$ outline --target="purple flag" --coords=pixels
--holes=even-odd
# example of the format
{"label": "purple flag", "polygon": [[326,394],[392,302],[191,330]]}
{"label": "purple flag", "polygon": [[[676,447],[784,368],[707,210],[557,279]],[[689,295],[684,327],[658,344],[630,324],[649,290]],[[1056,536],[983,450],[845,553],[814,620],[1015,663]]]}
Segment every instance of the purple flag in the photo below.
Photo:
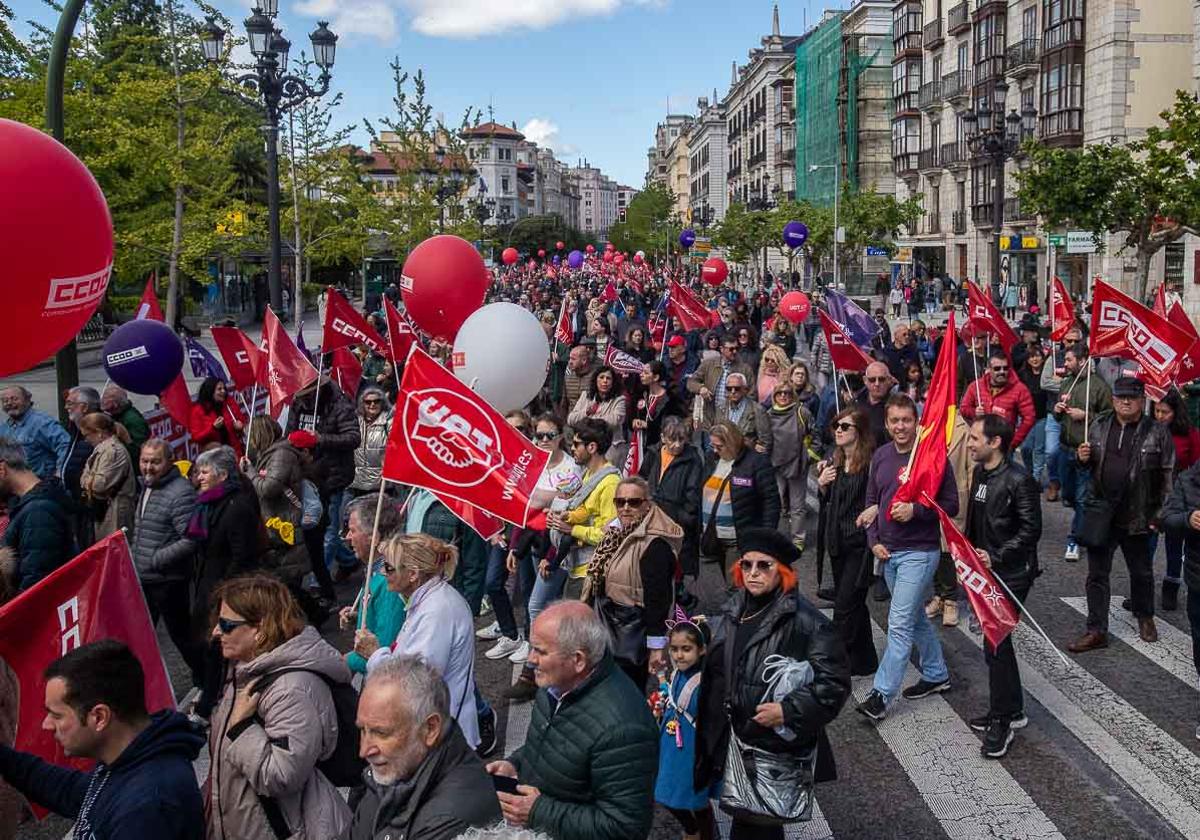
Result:
{"label": "purple flag", "polygon": [[303,332],[303,321],[301,318],[297,331],[296,340],[295,342],[297,347],[301,352],[311,363],[316,364],[311,352],[307,348],[304,341]]}
{"label": "purple flag", "polygon": [[185,335],[185,347],[194,377],[212,377],[228,384],[228,377],[223,367],[209,351],[189,335]]}
{"label": "purple flag", "polygon": [[836,322],[860,348],[869,348],[873,340],[881,331],[880,327],[869,314],[844,294],[832,289],[825,289],[825,298],[827,314]]}

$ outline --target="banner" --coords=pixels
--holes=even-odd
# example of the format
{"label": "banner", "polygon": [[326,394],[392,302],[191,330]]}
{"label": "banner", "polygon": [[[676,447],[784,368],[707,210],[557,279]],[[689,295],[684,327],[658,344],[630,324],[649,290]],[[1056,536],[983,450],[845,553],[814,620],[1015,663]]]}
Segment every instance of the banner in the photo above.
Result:
{"label": "banner", "polygon": [[174,693],[158,645],[124,533],[120,531],[100,541],[0,608],[0,678],[19,687],[17,728],[13,747],[55,764],[87,770],[89,763],[67,758],[51,732],[41,727],[45,716],[43,671],[53,661],[82,645],[105,639],[116,639],[128,645],[140,661],[145,673],[145,696],[148,712],[175,707]]}
{"label": "banner", "polygon": [[268,306],[263,323],[263,345],[265,351],[260,358],[259,371],[260,379],[266,385],[271,403],[271,415],[277,418],[285,405],[291,401],[296,393],[317,379],[318,371],[297,347],[273,311]]}
{"label": "banner", "polygon": [[506,525],[503,521],[486,513],[471,505],[454,498],[435,493],[434,497],[445,506],[461,521],[477,533],[485,542],[490,540],[501,533]]}
{"label": "banner", "polygon": [[389,335],[390,353],[389,357],[395,366],[403,364],[411,348],[417,341],[416,329],[406,315],[398,311],[389,299],[385,297],[384,302],[385,315]]}
{"label": "banner", "polygon": [[1200,334],[1184,310],[1181,302],[1177,299],[1172,301],[1167,314],[1168,320],[1189,334],[1193,340],[1191,347],[1182,357],[1175,378],[1175,382],[1178,386],[1200,378]]}
{"label": "banner", "polygon": [[626,352],[619,349],[610,342],[607,347],[604,358],[604,364],[614,369],[619,375],[641,375],[644,365],[639,359]]}
{"label": "banner", "polygon": [[1094,285],[1089,350],[1093,357],[1114,356],[1133,360],[1141,366],[1143,376],[1148,384],[1164,389],[1168,387],[1194,341],[1191,335],[1167,319],[1103,282],[1098,280]]}
{"label": "banner", "polygon": [[324,355],[342,347],[363,344],[376,353],[386,356],[388,352],[386,342],[361,314],[335,289],[330,286],[327,290],[325,317],[323,328],[321,351]]}
{"label": "banner", "polygon": [[384,461],[383,476],[389,480],[418,487],[471,504],[482,511],[521,527],[529,520],[531,496],[550,454],[534,445],[508,424],[501,414],[420,348],[413,350],[406,363]]}
{"label": "banner", "polygon": [[837,323],[856,345],[863,348],[870,347],[875,339],[881,332],[881,328],[869,314],[843,293],[828,288],[825,292],[826,310],[831,318]]}
{"label": "banner", "polygon": [[330,378],[353,403],[356,399],[359,385],[362,379],[363,366],[355,354],[348,347],[342,346],[333,351],[330,369]]}
{"label": "banner", "polygon": [[872,360],[825,311],[819,310],[820,320],[822,328],[834,367],[840,372],[846,372],[850,371],[859,372],[865,371]]}
{"label": "banner", "polygon": [[946,468],[948,451],[956,414],[957,341],[953,310],[948,318],[941,349],[932,374],[917,432],[917,438],[910,464],[904,477],[893,498],[893,502],[915,502],[925,496],[936,498]]}
{"label": "banner", "polygon": [[969,312],[968,323],[997,337],[1006,354],[1010,353],[1012,348],[1020,342],[1020,338],[1013,329],[1004,319],[1001,313],[992,301],[989,294],[984,293],[975,283],[968,283]]}
{"label": "banner", "polygon": [[1075,322],[1074,309],[1069,295],[1066,288],[1061,279],[1055,276],[1051,286],[1051,300],[1052,326],[1051,337],[1052,341],[1062,341]]}
{"label": "banner", "polygon": [[226,365],[235,388],[239,389],[252,388],[257,381],[256,373],[260,365],[260,350],[242,330],[236,327],[212,326],[210,331],[219,352]]}
{"label": "banner", "polygon": [[227,384],[229,379],[224,369],[212,354],[202,345],[189,335],[185,335],[184,344],[194,377],[203,378],[215,378]]}
{"label": "banner", "polygon": [[677,280],[672,280],[670,284],[668,310],[670,316],[679,318],[685,331],[700,329],[708,329],[710,324],[710,318],[708,309],[698,297],[690,290],[683,286]]}
{"label": "banner", "polygon": [[1017,609],[997,584],[990,569],[984,566],[975,549],[967,539],[958,529],[949,515],[926,494],[922,501],[938,513],[943,535],[955,564],[957,577],[966,592],[971,607],[978,619],[984,636],[994,651],[1018,624],[1019,616]]}

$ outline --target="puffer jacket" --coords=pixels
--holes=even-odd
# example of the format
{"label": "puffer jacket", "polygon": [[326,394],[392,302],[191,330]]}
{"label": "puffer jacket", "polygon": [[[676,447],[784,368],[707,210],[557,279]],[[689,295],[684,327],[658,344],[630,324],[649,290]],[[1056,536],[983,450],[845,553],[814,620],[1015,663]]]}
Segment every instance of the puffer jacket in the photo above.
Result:
{"label": "puffer jacket", "polygon": [[[1113,521],[1123,521],[1129,534],[1148,533],[1151,524],[1156,523],[1170,490],[1175,460],[1174,443],[1167,427],[1144,415],[1135,427],[1126,430],[1135,435],[1125,498]],[[1102,483],[1105,455],[1105,446],[1112,424],[1118,422],[1115,413],[1110,413],[1091,422],[1087,439],[1091,446],[1091,491],[1097,498],[1104,498]]]}
{"label": "puffer jacket", "polygon": [[42,480],[25,494],[9,501],[8,508],[10,521],[3,537],[3,544],[16,552],[18,563],[18,589],[24,591],[75,556],[77,548],[70,518],[71,501],[61,482],[55,478]]}
{"label": "puffer jacket", "polygon": [[659,732],[645,699],[607,654],[583,683],[555,701],[545,688],[537,692],[525,744],[507,759],[517,768],[520,783],[535,786],[541,792],[530,813],[529,827],[560,840],[624,840],[646,837],[652,825],[654,780],[657,772]]}
{"label": "puffer jacket", "polygon": [[[782,510],[774,470],[767,456],[746,446],[734,461],[730,470],[727,491],[731,505],[736,532],[753,527],[777,528]],[[715,454],[709,453],[706,477],[712,473],[717,463]],[[705,523],[710,512],[705,510],[700,513]]]}
{"label": "puffer jacket", "polygon": [[990,384],[990,375],[984,374],[968,387],[960,402],[960,412],[964,419],[971,422],[985,414],[997,414],[1015,428],[1011,446],[1016,451],[1028,435],[1036,421],[1033,399],[1027,387],[1015,374],[1010,374],[1004,386],[994,391]]}
{"label": "puffer jacket", "polygon": [[[316,763],[332,755],[338,738],[337,718],[329,688],[319,674],[337,682],[349,683],[351,674],[340,654],[309,625],[296,636],[247,663],[230,668],[223,692],[211,718],[209,800],[207,804],[209,840],[276,840],[258,796],[274,799],[296,840],[324,840],[338,836],[351,823],[351,811],[334,786],[316,769]],[[257,714],[233,725],[230,720],[236,693],[269,673],[290,668],[308,669],[280,675],[260,693]]]}
{"label": "puffer jacket", "polygon": [[350,489],[362,492],[377,492],[381,481],[382,467],[388,438],[393,420],[394,412],[390,410],[381,414],[370,424],[363,417],[358,418],[361,443],[354,453],[355,474]]}
{"label": "puffer jacket", "polygon": [[[256,458],[255,471],[250,477],[259,501],[261,515],[264,522],[277,518],[293,526],[293,544],[285,549],[278,539],[273,542],[267,565],[284,580],[290,582],[302,578],[311,568],[307,547],[302,536],[302,488],[303,474],[299,452],[285,437],[272,444]],[[278,534],[278,528],[268,527],[266,532]]]}
{"label": "puffer jacket", "polygon": [[314,431],[321,441],[315,450],[312,478],[324,496],[346,489],[355,478],[354,451],[362,444],[354,404],[330,380],[324,379],[320,386],[319,412],[314,429],[312,419],[316,391],[297,396],[289,414],[287,433],[301,429]]}
{"label": "puffer jacket", "polygon": [[[723,772],[730,726],[725,707],[728,703],[734,729],[742,742],[774,753],[803,752],[818,744],[815,782],[836,779],[836,768],[824,728],[838,715],[851,690],[849,662],[844,645],[828,619],[794,591],[781,593],[768,608],[727,676],[725,667],[726,647],[734,643],[747,592],[738,589],[710,621],[713,636],[705,658],[697,723],[698,735],[694,784],[697,790],[708,788]],[[813,670],[813,681],[787,695],[782,702],[785,725],[798,735],[789,743],[752,720],[769,687],[763,676],[765,660],[773,654],[808,662]]]}
{"label": "puffer jacket", "polygon": [[188,579],[192,571],[192,562],[196,549],[196,543],[185,535],[188,522],[195,508],[197,493],[190,481],[172,464],[164,475],[155,483],[145,487],[137,501],[134,535],[132,541],[132,556],[141,582],[145,584]]}
{"label": "puffer jacket", "polygon": [[1190,591],[1200,591],[1200,531],[1191,527],[1189,520],[1191,513],[1200,509],[1200,462],[1176,476],[1170,494],[1162,510],[1162,524],[1164,529],[1183,538],[1184,546],[1184,578]]}
{"label": "puffer jacket", "polygon": [[994,572],[1012,589],[1027,588],[1039,574],[1037,548],[1042,530],[1042,520],[1039,487],[1027,470],[1005,461],[991,471],[978,464],[973,471],[966,517],[966,536],[974,541],[976,547],[988,552]]}
{"label": "puffer jacket", "polygon": [[638,473],[649,483],[651,499],[683,529],[684,534],[678,557],[685,575],[698,575],[698,545],[702,488],[707,474],[703,458],[697,448],[689,444],[671,462],[664,473],[661,468],[661,445],[650,447]]}

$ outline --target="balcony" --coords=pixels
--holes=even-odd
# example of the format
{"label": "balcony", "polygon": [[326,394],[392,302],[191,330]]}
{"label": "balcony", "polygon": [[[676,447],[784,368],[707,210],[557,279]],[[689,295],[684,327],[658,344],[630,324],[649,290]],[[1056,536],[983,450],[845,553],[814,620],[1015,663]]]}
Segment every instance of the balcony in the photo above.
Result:
{"label": "balcony", "polygon": [[895,174],[901,177],[908,176],[915,176],[919,169],[920,161],[920,157],[919,153],[908,153],[893,156],[893,167]]}
{"label": "balcony", "polygon": [[953,211],[951,218],[952,222],[952,232],[957,235],[962,235],[966,233],[967,229],[967,214],[965,210]]}
{"label": "balcony", "polygon": [[1014,197],[1007,197],[1004,202],[1004,220],[1007,222],[1032,222],[1036,220],[1036,214],[1023,209],[1018,198]]}
{"label": "balcony", "polygon": [[742,132],[740,125],[736,127],[730,128],[727,138],[729,142],[733,142],[739,138]]}
{"label": "balcony", "polygon": [[939,161],[939,148],[934,148],[926,149],[919,151],[919,168],[922,173],[929,173],[941,169],[941,165]]}
{"label": "balcony", "polygon": [[777,164],[782,161],[794,162],[796,153],[795,144],[787,145],[776,143],[774,147],[775,156]]}
{"label": "balcony", "polygon": [[765,163],[767,157],[765,149],[763,151],[752,154],[748,158],[748,168],[752,168],[758,165]]}
{"label": "balcony", "polygon": [[934,50],[940,47],[944,44],[945,38],[943,32],[942,20],[939,18],[928,23],[923,27],[922,40],[923,45],[926,50]]}
{"label": "balcony", "polygon": [[942,85],[941,80],[935,80],[924,84],[920,87],[918,99],[920,109],[924,111],[940,111],[943,105]]}
{"label": "balcony", "polygon": [[740,164],[728,168],[730,169],[727,172],[727,179],[733,179],[740,175],[742,170]]}
{"label": "balcony", "polygon": [[970,157],[965,140],[943,144],[940,150],[940,158],[942,166],[953,171],[965,169],[969,165]]}
{"label": "balcony", "polygon": [[970,98],[971,76],[969,69],[961,69],[942,76],[942,97],[956,107],[967,103]]}
{"label": "balcony", "polygon": [[1042,36],[1042,53],[1069,46],[1084,46],[1084,21],[1082,17],[1069,17],[1045,29]]}
{"label": "balcony", "polygon": [[1038,116],[1039,128],[1038,139],[1046,145],[1057,148],[1081,146],[1083,140],[1082,117],[1082,109],[1070,109]]}
{"label": "balcony", "polygon": [[1037,72],[1039,68],[1039,40],[1035,38],[1029,38],[1008,46],[1006,54],[1007,73],[1015,78],[1020,79],[1030,76]]}
{"label": "balcony", "polygon": [[930,235],[942,234],[942,228],[939,214],[933,213],[928,213],[923,216],[920,225],[922,233]]}
{"label": "balcony", "polygon": [[911,90],[901,88],[901,92],[893,94],[893,106],[894,118],[906,116],[916,116],[919,109],[919,88],[914,77],[911,81]]}
{"label": "balcony", "polygon": [[971,25],[970,16],[970,2],[962,2],[957,5],[950,8],[947,14],[947,23],[946,30],[948,35],[953,36],[963,33],[969,30]]}
{"label": "balcony", "polygon": [[1008,0],[976,0],[973,16],[973,20],[977,22],[982,18],[993,16],[1006,17],[1008,9]]}
{"label": "balcony", "polygon": [[796,115],[795,108],[790,107],[780,107],[776,108],[774,123],[775,126],[788,125],[794,125],[796,120]]}
{"label": "balcony", "polygon": [[994,209],[991,203],[990,202],[983,204],[976,204],[972,206],[971,213],[973,223],[978,228],[992,228],[994,225]]}

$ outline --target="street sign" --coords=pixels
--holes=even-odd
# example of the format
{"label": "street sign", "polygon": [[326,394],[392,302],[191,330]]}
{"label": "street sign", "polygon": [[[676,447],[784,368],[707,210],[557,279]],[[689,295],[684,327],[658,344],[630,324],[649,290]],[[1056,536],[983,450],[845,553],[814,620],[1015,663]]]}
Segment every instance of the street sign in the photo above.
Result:
{"label": "street sign", "polygon": [[1067,239],[1067,234],[1050,234],[1047,236],[1048,244],[1058,248],[1062,248],[1066,247]]}
{"label": "street sign", "polygon": [[1087,231],[1069,231],[1066,235],[1066,249],[1068,254],[1091,254],[1096,253],[1096,246],[1092,233]]}
{"label": "street sign", "polygon": [[887,256],[887,251],[885,248],[874,246],[866,246],[864,249],[864,256],[871,257]]}

